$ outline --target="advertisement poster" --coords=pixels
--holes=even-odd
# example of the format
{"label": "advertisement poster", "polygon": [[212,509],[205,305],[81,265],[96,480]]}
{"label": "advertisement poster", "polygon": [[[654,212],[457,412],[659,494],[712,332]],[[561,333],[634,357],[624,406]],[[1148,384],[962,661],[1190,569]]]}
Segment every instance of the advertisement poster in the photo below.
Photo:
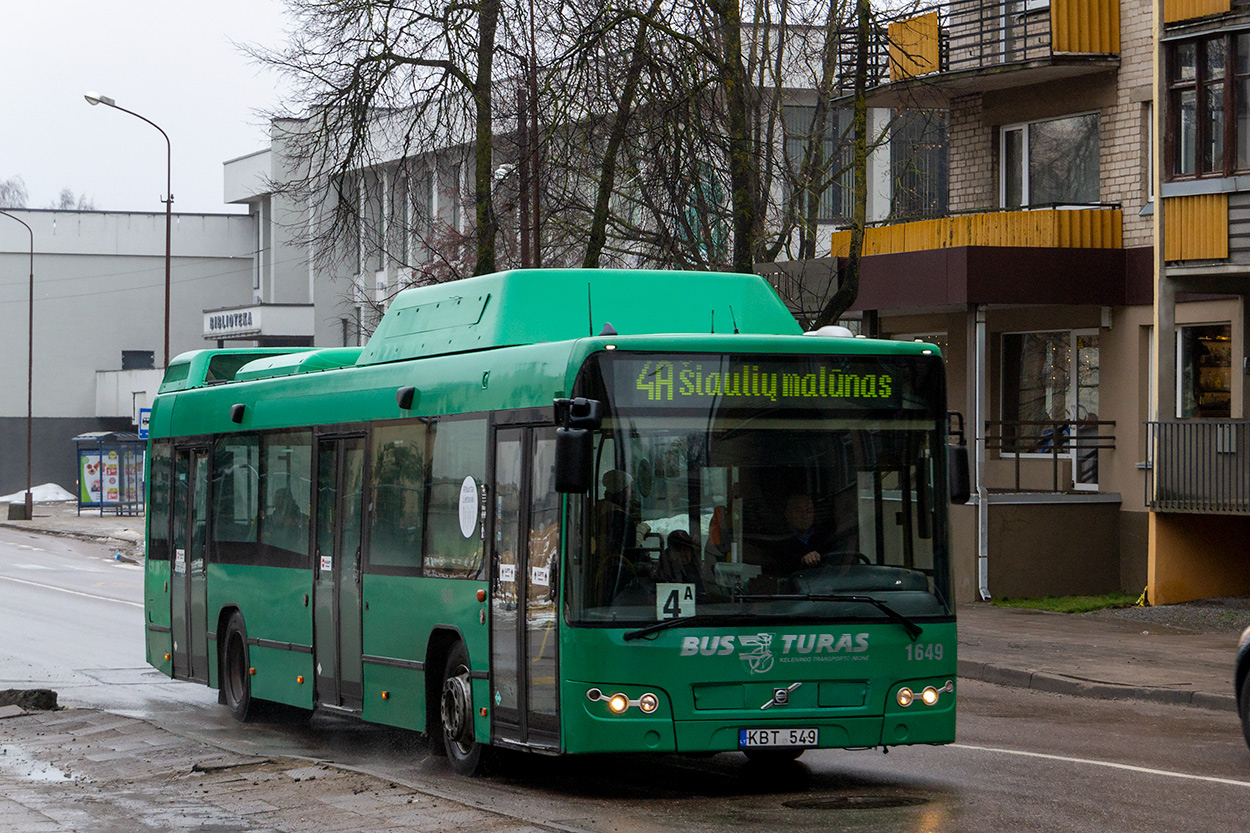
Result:
{"label": "advertisement poster", "polygon": [[102,469],[103,492],[104,496],[103,501],[105,505],[113,505],[120,502],[120,468],[117,450],[111,450],[105,453]]}
{"label": "advertisement poster", "polygon": [[80,492],[79,501],[85,505],[92,505],[99,504],[101,499],[101,463],[99,453],[85,452],[80,451],[79,458],[80,472],[79,476]]}

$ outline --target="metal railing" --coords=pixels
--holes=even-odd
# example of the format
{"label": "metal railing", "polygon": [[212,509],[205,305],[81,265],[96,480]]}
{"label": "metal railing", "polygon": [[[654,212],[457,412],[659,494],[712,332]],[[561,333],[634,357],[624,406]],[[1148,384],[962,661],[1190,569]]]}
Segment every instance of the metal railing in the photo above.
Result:
{"label": "metal railing", "polygon": [[940,64],[942,71],[953,71],[1046,58],[1052,55],[1051,13],[1049,3],[1044,4],[1030,0],[955,0],[939,8],[943,23],[940,49]]}
{"label": "metal railing", "polygon": [[986,421],[986,450],[999,452],[1000,456],[1014,456],[1015,490],[1022,491],[1021,468],[1026,455],[1044,455],[1049,456],[1052,470],[1052,491],[1061,492],[1061,483],[1066,484],[1067,478],[1060,478],[1060,464],[1071,466],[1073,484],[1094,487],[1098,481],[1098,454],[1101,449],[1115,449],[1114,421],[1072,420],[1017,421]]}
{"label": "metal railing", "polygon": [[[936,54],[936,71],[943,72],[978,69],[1050,58],[1057,54],[1111,54],[1119,51],[1119,0],[946,0],[910,10],[891,21],[898,27],[898,36],[892,46],[901,65],[913,58],[922,67],[926,66],[925,56]],[[936,32],[931,32],[920,21],[928,15],[936,15]],[[931,37],[937,38],[936,51],[931,51]]]}
{"label": "metal railing", "polygon": [[1160,421],[1146,423],[1149,455],[1145,502],[1154,511],[1174,512],[1250,515],[1250,421]]}

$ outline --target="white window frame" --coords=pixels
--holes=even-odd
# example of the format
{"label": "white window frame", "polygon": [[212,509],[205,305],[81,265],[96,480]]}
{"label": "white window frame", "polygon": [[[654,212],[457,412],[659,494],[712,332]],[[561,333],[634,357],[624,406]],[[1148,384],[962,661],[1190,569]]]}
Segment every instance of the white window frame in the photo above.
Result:
{"label": "white window frame", "polygon": [[[1101,135],[1102,119],[1101,110],[1093,109],[1046,119],[1039,119],[1002,126],[999,130],[999,202],[1000,208],[1010,210],[1027,210],[1031,209],[1030,196],[1029,162],[1030,156],[1029,127],[1034,124],[1095,115],[1099,120],[1099,132]],[[1022,161],[1021,180],[1021,206],[1008,209],[1006,193],[1007,168],[1006,161],[1006,137],[1008,132],[1019,131],[1021,135],[1021,157]],[[1085,204],[1055,206],[1061,210],[1086,208]],[[1101,157],[1099,163],[1099,175],[1101,179]],[[1101,155],[1102,144],[1100,136],[1099,150]],[[1099,189],[1101,193],[1101,180]]]}
{"label": "white window frame", "polygon": [[[1075,369],[1075,363],[1079,356],[1077,341],[1078,336],[1096,335],[1100,334],[1099,328],[1084,328],[1066,329],[1061,326],[1050,329],[1036,329],[1005,331],[998,333],[1000,357],[1004,355],[1003,344],[1003,337],[1010,335],[1027,335],[1037,333],[1064,332],[1068,333],[1069,365],[1069,376],[1065,400],[1065,409],[1067,420],[1074,421],[1078,418],[1074,416],[1077,406],[1077,387]],[[1043,452],[1011,452],[1000,449],[999,454],[1001,458],[1019,457],[1024,460],[1033,459],[1050,459],[1052,454]],[[1004,377],[1006,362],[1000,360],[999,400],[999,413],[1000,421],[1005,410],[1004,393],[1006,386]],[[1069,448],[1059,456],[1071,457],[1075,466],[1075,450],[1069,440]],[[1101,366],[1101,344],[1098,358]],[[1092,488],[1097,488],[1095,483]]]}

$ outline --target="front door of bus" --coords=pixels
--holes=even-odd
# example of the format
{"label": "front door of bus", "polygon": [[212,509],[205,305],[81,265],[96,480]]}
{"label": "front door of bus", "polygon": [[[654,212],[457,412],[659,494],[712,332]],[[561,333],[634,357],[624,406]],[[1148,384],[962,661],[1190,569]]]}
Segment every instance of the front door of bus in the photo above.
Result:
{"label": "front door of bus", "polygon": [[492,568],[491,635],[494,731],[501,737],[536,746],[559,747],[558,699],[557,612],[559,580],[560,499],[554,488],[554,428],[534,428],[501,428],[496,431],[494,483],[494,532],[491,556]]}
{"label": "front door of bus", "polygon": [[363,702],[361,647],[361,545],[363,472],[365,456],[364,436],[319,437],[317,448],[317,481],[314,600],[314,633],[316,669],[315,695],[318,705],[359,710]]}
{"label": "front door of bus", "polygon": [[206,568],[205,562],[207,531],[208,471],[209,448],[205,447],[180,447],[175,450],[174,471],[174,504],[171,518],[173,547],[170,588],[173,677],[208,683]]}

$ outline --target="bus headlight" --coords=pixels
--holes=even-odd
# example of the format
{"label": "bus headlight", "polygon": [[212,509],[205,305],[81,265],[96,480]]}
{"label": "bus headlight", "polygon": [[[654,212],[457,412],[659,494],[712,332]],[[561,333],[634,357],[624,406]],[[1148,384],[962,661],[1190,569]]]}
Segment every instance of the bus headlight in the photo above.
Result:
{"label": "bus headlight", "polygon": [[615,714],[622,714],[629,708],[629,700],[627,696],[622,693],[618,693],[611,696],[608,701],[608,707],[611,712]]}
{"label": "bus headlight", "polygon": [[900,706],[905,708],[911,705],[914,700],[914,694],[911,689],[904,687],[897,692],[897,701]]}
{"label": "bus headlight", "polygon": [[638,703],[639,707],[644,713],[649,714],[653,713],[658,709],[659,703],[658,697],[651,693],[645,693],[639,699]]}
{"label": "bus headlight", "polygon": [[938,702],[939,696],[938,690],[932,686],[928,686],[922,691],[921,696],[922,702],[927,706],[933,706]]}

